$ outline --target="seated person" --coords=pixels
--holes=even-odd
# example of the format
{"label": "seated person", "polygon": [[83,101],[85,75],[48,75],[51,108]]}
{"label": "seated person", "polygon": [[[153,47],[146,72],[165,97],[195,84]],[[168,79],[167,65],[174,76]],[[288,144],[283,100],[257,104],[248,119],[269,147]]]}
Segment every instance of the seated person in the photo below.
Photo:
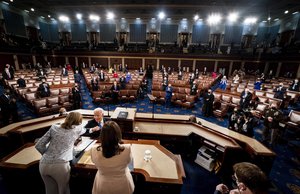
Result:
{"label": "seated person", "polygon": [[43,79],[41,84],[39,86],[37,90],[38,94],[38,96],[42,98],[45,97],[49,97],[50,95],[50,89],[49,84],[45,82],[45,79]]}
{"label": "seated person", "polygon": [[282,82],[278,84],[280,85],[276,87],[273,91],[274,93],[275,91],[274,98],[281,99],[282,99],[283,101],[286,90],[286,88],[284,87]]}
{"label": "seated person", "polygon": [[144,73],[143,68],[141,66],[139,69],[139,75],[143,75]]}
{"label": "seated person", "polygon": [[131,76],[130,72],[127,72],[126,77],[126,83],[127,83],[131,80]]}
{"label": "seated person", "polygon": [[118,73],[116,72],[113,73],[113,78],[118,78]]}
{"label": "seated person", "polygon": [[106,119],[104,117],[104,110],[101,108],[98,108],[94,109],[94,119],[91,120],[85,125],[86,131],[83,135],[84,136],[88,136],[92,138],[98,139],[100,135],[101,131],[101,130],[103,126],[106,121]]}
{"label": "seated person", "polygon": [[226,76],[223,76],[223,77],[220,82],[219,84],[219,88],[222,90],[226,90],[227,84],[227,80]]}
{"label": "seated person", "polygon": [[18,87],[21,88],[25,88],[26,86],[26,82],[24,78],[24,75],[20,75],[22,76],[17,80]]}
{"label": "seated person", "polygon": [[260,78],[258,78],[254,84],[254,89],[257,90],[261,90],[261,88],[262,82]]}

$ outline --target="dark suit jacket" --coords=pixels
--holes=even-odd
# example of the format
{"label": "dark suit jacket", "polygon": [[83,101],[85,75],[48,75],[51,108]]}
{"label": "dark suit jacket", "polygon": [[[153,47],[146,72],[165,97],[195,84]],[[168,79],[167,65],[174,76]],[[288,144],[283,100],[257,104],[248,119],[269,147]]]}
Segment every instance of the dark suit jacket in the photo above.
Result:
{"label": "dark suit jacket", "polygon": [[242,109],[244,108],[248,108],[249,105],[252,98],[252,93],[248,92],[249,93],[245,96],[247,97],[244,97],[245,93],[245,91],[242,92],[240,98],[241,96],[240,105]]}
{"label": "dark suit jacket", "polygon": [[282,99],[284,99],[284,95],[286,91],[286,88],[282,87],[280,90],[280,87],[276,87],[274,91],[275,92],[274,97],[275,98],[284,100]]}
{"label": "dark suit jacket", "polygon": [[47,91],[43,85],[43,83],[41,83],[38,88],[39,96],[42,97],[49,97],[50,95],[50,88],[48,84],[46,85]]}
{"label": "dark suit jacket", "polygon": [[120,90],[120,86],[118,85],[117,84],[116,89],[114,85],[111,86],[111,91],[114,92],[119,92]]}
{"label": "dark suit jacket", "polygon": [[101,81],[105,81],[105,74],[100,72],[99,75],[100,82]]}
{"label": "dark suit jacket", "polygon": [[17,82],[20,88],[21,87],[26,87],[26,83],[24,79],[20,78],[17,80]]}
{"label": "dark suit jacket", "polygon": [[290,85],[289,90],[294,91],[299,91],[299,82],[296,84],[294,88],[293,87],[295,83],[294,84],[294,80],[293,83]]}
{"label": "dark suit jacket", "polygon": [[68,76],[68,70],[66,68],[64,72],[62,68],[61,73],[61,75],[64,76]]}
{"label": "dark suit jacket", "polygon": [[[101,130],[93,132],[94,133],[89,133],[89,129],[94,127],[98,126],[98,123],[94,120],[96,119],[91,119],[93,120],[89,120],[87,124],[85,125],[86,131],[83,135],[83,136],[87,136],[95,139],[98,138],[99,138],[101,131]],[[105,118],[103,118],[103,121],[104,123],[109,120]]]}

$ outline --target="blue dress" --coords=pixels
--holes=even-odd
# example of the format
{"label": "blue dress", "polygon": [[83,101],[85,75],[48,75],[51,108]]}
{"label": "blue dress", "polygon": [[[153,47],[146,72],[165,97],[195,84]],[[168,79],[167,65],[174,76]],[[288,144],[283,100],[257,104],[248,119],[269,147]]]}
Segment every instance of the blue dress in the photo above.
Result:
{"label": "blue dress", "polygon": [[256,82],[254,84],[254,89],[256,90],[260,90],[261,88],[261,86],[262,82],[260,81]]}
{"label": "blue dress", "polygon": [[219,88],[223,90],[226,90],[227,84],[227,80],[221,80],[219,84]]}

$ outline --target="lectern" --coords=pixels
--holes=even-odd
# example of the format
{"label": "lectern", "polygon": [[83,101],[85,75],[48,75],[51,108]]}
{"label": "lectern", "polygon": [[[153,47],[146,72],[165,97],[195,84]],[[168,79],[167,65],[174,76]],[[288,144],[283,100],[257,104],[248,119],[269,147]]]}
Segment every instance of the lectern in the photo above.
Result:
{"label": "lectern", "polygon": [[[111,117],[111,121],[112,120],[116,122],[117,122],[123,132],[132,132],[133,130],[133,122],[135,117],[136,109],[134,108],[129,108],[117,107],[113,113]],[[121,115],[124,115],[126,112],[126,117],[122,117]]]}
{"label": "lectern", "polygon": [[156,101],[156,97],[152,96],[154,95],[148,94],[147,95],[149,99],[151,103],[152,101],[152,119],[154,119],[154,104]]}

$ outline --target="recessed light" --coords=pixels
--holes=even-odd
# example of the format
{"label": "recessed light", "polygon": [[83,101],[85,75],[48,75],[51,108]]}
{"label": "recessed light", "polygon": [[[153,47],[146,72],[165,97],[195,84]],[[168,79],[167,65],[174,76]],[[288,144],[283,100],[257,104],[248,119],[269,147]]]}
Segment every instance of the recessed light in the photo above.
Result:
{"label": "recessed light", "polygon": [[275,18],[274,21],[278,21],[279,19],[280,18]]}
{"label": "recessed light", "polygon": [[286,14],[290,12],[287,10],[283,13]]}
{"label": "recessed light", "polygon": [[299,12],[297,11],[292,13],[294,14],[293,15],[297,14]]}
{"label": "recessed light", "polygon": [[48,15],[48,18],[52,17],[50,16],[52,15]]}
{"label": "recessed light", "polygon": [[23,10],[27,13],[29,13],[29,11],[27,10]]}
{"label": "recessed light", "polygon": [[36,10],[34,8],[30,8],[32,9],[30,10],[34,12]]}

